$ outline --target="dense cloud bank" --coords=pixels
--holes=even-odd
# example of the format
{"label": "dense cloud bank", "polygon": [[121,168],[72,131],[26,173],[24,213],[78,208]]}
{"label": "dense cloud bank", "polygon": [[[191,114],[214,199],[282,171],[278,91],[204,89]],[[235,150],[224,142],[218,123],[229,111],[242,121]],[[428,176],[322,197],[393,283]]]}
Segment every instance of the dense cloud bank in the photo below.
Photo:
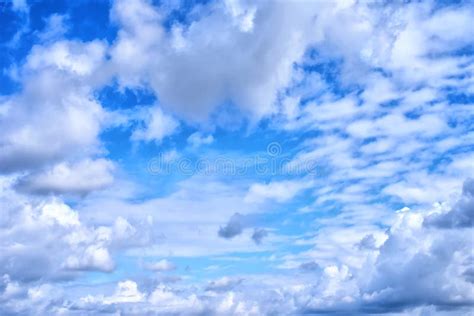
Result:
{"label": "dense cloud bank", "polygon": [[[111,271],[115,267],[109,252],[119,245],[123,247],[133,246],[132,239],[139,241],[139,235],[135,228],[119,217],[113,227],[88,228],[82,225],[76,212],[57,200],[40,206],[10,204],[18,209],[5,220],[0,231],[2,237],[1,272],[3,276],[1,289],[2,313],[48,314],[75,313],[107,313],[120,311],[126,314],[151,314],[155,315],[186,314],[192,315],[211,314],[241,315],[327,313],[343,314],[348,313],[401,313],[418,309],[422,312],[454,310],[458,313],[468,315],[474,301],[473,285],[472,226],[463,227],[440,225],[443,219],[451,219],[460,213],[470,219],[474,214],[472,187],[472,179],[465,181],[463,193],[453,206],[438,205],[429,210],[413,211],[406,208],[398,211],[393,223],[385,232],[382,245],[364,249],[364,261],[360,268],[352,268],[344,264],[321,267],[316,264],[301,265],[304,275],[288,279],[282,275],[251,275],[239,278],[224,277],[196,287],[188,287],[184,284],[168,285],[161,283],[152,286],[131,280],[120,281],[113,292],[107,294],[87,295],[72,300],[58,287],[58,283],[73,278],[75,273],[86,270]],[[176,268],[164,260],[150,267],[156,270],[166,271]],[[14,229],[4,227],[7,221]],[[47,254],[54,249],[55,257]],[[358,241],[352,247],[361,247]],[[23,243],[14,245],[12,241]]]}

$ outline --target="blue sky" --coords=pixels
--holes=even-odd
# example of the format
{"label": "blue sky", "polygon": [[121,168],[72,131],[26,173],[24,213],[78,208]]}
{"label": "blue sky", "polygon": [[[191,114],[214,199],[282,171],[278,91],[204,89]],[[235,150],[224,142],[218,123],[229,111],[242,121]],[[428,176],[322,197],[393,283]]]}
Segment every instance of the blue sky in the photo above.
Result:
{"label": "blue sky", "polygon": [[471,107],[474,99],[474,7],[470,1],[445,2],[269,1],[23,1],[2,1],[0,8],[0,315],[325,315],[470,315],[474,303],[473,230],[474,210],[474,112]]}

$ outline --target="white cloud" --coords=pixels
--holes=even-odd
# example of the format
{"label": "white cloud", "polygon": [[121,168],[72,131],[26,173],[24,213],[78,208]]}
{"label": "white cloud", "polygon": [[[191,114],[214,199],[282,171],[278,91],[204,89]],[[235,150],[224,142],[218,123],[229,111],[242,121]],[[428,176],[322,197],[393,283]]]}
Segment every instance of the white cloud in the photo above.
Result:
{"label": "white cloud", "polygon": [[[173,256],[188,257],[194,257],[223,254],[234,252],[258,252],[267,250],[267,244],[256,246],[251,237],[253,231],[245,230],[230,240],[219,237],[218,233],[220,226],[225,227],[230,218],[237,212],[243,216],[253,213],[266,211],[256,204],[245,203],[244,198],[247,191],[248,183],[241,183],[237,182],[227,183],[222,180],[206,176],[196,175],[185,180],[178,182],[174,191],[170,194],[162,197],[148,199],[137,202],[131,202],[128,197],[110,196],[105,192],[95,195],[89,195],[78,210],[84,219],[100,223],[113,222],[117,216],[121,216],[134,223],[151,222],[151,228],[146,224],[142,224],[144,228],[152,230],[147,243],[143,243],[141,249],[131,249],[126,253],[134,257],[151,256],[168,258]],[[113,212],[105,212],[101,210],[113,210]],[[186,234],[181,233],[186,230]]]}
{"label": "white cloud", "polygon": [[[110,242],[97,239],[99,231],[83,225],[80,221],[77,213],[59,200],[55,200],[37,205],[26,204],[21,207],[21,199],[15,203],[9,202],[11,209],[3,210],[3,218],[9,222],[12,228],[4,227],[0,231],[2,238],[2,254],[0,258],[3,268],[1,272],[9,274],[14,280],[31,281],[37,280],[41,277],[47,280],[62,277],[74,277],[67,271],[63,270],[63,267],[78,269],[111,270],[111,260],[107,252],[103,247],[107,247]],[[12,260],[21,260],[22,265],[11,265],[6,263]],[[79,261],[74,262],[74,257],[84,260],[82,265]],[[23,270],[28,265],[32,266],[28,273]],[[50,256],[51,250],[55,253],[54,257]],[[15,209],[16,213],[7,213]]]}
{"label": "white cloud", "polygon": [[33,193],[46,194],[52,193],[61,194],[65,193],[78,194],[85,194],[97,190],[105,188],[113,182],[113,177],[112,173],[115,167],[111,161],[103,159],[94,160],[86,159],[75,163],[62,163],[55,165],[52,169],[40,172],[30,174],[20,179],[17,185],[20,190]]}
{"label": "white cloud", "polygon": [[88,296],[80,299],[85,303],[95,303],[95,302],[108,305],[108,304],[125,303],[135,303],[143,301],[145,299],[145,295],[139,291],[137,283],[131,280],[126,280],[124,281],[118,282],[117,286],[113,295],[104,297],[105,296],[92,297],[94,296]]}
{"label": "white cloud", "polygon": [[53,201],[53,203],[44,205],[41,210],[40,218],[48,222],[55,222],[62,226],[76,226],[80,225],[79,218],[77,212],[73,211],[68,205],[61,203],[57,201]]}
{"label": "white cloud", "polygon": [[41,41],[44,42],[52,41],[60,39],[65,35],[68,30],[67,24],[68,16],[64,15],[57,14],[53,14],[47,18],[45,29],[38,36]]}
{"label": "white cloud", "polygon": [[199,132],[195,132],[188,137],[187,141],[193,148],[197,148],[203,145],[206,145],[210,144],[214,141],[214,137],[211,135],[204,136],[203,134]]}
{"label": "white cloud", "polygon": [[92,245],[84,249],[82,253],[70,256],[65,260],[64,267],[71,270],[97,270],[106,272],[110,272],[114,270],[115,266],[110,254],[107,249],[100,246]]}
{"label": "white cloud", "polygon": [[111,252],[137,245],[145,232],[139,232],[123,218],[116,218],[110,226],[92,226],[80,219],[79,213],[58,199],[28,199],[12,191],[5,185],[0,201],[4,206],[1,211],[0,232],[1,241],[0,264],[0,275],[8,274],[12,281],[27,282],[35,282],[41,280],[71,279],[77,276],[79,271],[94,271],[112,272],[115,267]]}
{"label": "white cloud", "polygon": [[46,46],[35,46],[27,58],[26,64],[21,70],[22,92],[7,97],[0,101],[0,123],[2,127],[2,133],[0,137],[1,148],[0,155],[0,172],[6,172],[33,169],[70,157],[79,157],[99,152],[100,146],[98,136],[104,124],[105,111],[92,95],[92,85],[103,79],[94,75],[104,60],[105,48],[103,44],[99,42],[84,43],[72,41],[63,41]]}
{"label": "white cloud", "polygon": [[[77,76],[80,78],[91,79],[91,83],[98,82],[97,79],[102,77],[97,72],[103,65],[107,47],[103,42],[99,41],[85,42],[60,40],[49,45],[39,46],[34,46],[27,58],[27,62],[24,67],[23,71],[27,73],[37,71],[51,69],[62,71],[67,74]],[[92,76],[99,76],[96,80]],[[53,91],[44,91],[47,93]]]}
{"label": "white cloud", "polygon": [[[204,310],[233,315],[271,314],[276,310],[285,314],[302,313],[391,313],[410,314],[414,305],[417,311],[435,305],[439,310],[446,306],[456,307],[455,314],[468,315],[469,307],[474,300],[469,273],[472,226],[462,231],[453,226],[436,227],[430,219],[433,215],[446,217],[459,211],[459,207],[472,213],[471,179],[465,183],[465,188],[459,202],[451,208],[446,205],[423,211],[414,211],[407,208],[394,214],[393,221],[387,230],[377,227],[371,236],[374,240],[368,248],[357,248],[364,235],[362,230],[354,235],[349,227],[343,227],[333,235],[331,242],[320,240],[319,246],[335,246],[339,252],[354,249],[362,258],[357,265],[347,257],[336,255],[338,261],[334,261],[334,251],[327,253],[333,256],[321,261],[321,255],[324,248],[316,249],[310,257],[300,257],[304,263],[311,262],[314,267],[300,276],[269,275],[263,276],[247,275],[245,279],[237,277],[223,277],[202,286],[201,290],[213,295],[196,295],[197,289],[193,287],[191,295],[187,289],[179,289],[160,285],[148,293],[149,308],[141,304],[141,310],[154,309],[158,314],[174,312],[185,313],[198,313]],[[122,303],[143,302],[147,294],[138,291],[136,283],[132,282],[130,293]],[[321,236],[327,235],[329,231],[320,231]],[[300,265],[296,264],[292,269],[299,269]],[[121,300],[110,300],[117,303]],[[106,298],[103,304],[108,304]]]}
{"label": "white cloud", "polygon": [[144,295],[139,291],[136,283],[130,280],[126,280],[128,281],[119,282],[115,293],[112,297],[104,299],[104,303],[108,304],[113,303],[119,303],[138,302],[143,301]]}
{"label": "white cloud", "polygon": [[153,263],[149,263],[145,265],[147,269],[154,271],[171,271],[176,269],[176,265],[169,261],[165,259],[163,259],[161,260]]}
{"label": "white cloud", "polygon": [[[419,135],[427,137],[432,137],[445,132],[448,128],[444,120],[436,115],[425,115],[417,119],[409,119],[400,115],[390,114],[374,121],[372,120],[366,120],[356,121],[347,127],[347,130],[352,136],[364,138],[379,136],[398,136],[398,137],[414,135]],[[403,125],[403,129],[399,127]]]}
{"label": "white cloud", "polygon": [[[354,1],[314,2],[249,2],[233,1],[197,5],[167,26],[175,4],[152,5],[151,1],[115,1],[110,16],[118,28],[118,36],[109,47],[106,41],[65,40],[65,16],[51,15],[44,32],[36,33],[43,43],[32,47],[22,66],[12,66],[8,73],[22,88],[0,99],[0,172],[12,174],[0,180],[0,314],[179,314],[261,315],[314,313],[420,315],[469,315],[474,302],[472,260],[473,181],[465,181],[463,195],[452,203],[461,179],[474,171],[471,147],[472,106],[451,93],[462,95],[474,92],[472,52],[464,49],[472,44],[474,11],[469,3],[441,6],[433,2],[377,5]],[[217,179],[195,176],[182,181],[165,178],[161,197],[148,197],[158,193],[152,188],[137,193],[116,183],[106,191],[88,194],[112,185],[115,162],[102,158],[108,150],[100,138],[106,127],[129,124],[132,141],[159,142],[180,132],[181,119],[206,125],[204,130],[230,129],[243,117],[249,120],[248,138],[255,126],[266,136],[269,129],[280,129],[277,136],[292,145],[288,167],[314,162],[318,173],[312,178],[289,179],[258,183],[256,179]],[[267,272],[227,276],[208,282],[204,275],[198,279],[186,269],[181,283],[148,277],[114,259],[118,255],[151,263],[142,267],[159,272],[176,269],[174,256],[194,260],[222,260],[211,256],[234,255],[228,266],[204,273],[219,273],[236,268],[236,260],[250,267],[256,259]],[[153,91],[158,101],[150,107],[110,113],[98,101],[97,92],[115,79],[120,89],[137,87]],[[293,213],[289,202],[281,224],[268,228],[272,234],[258,246],[268,229],[246,229],[250,220],[269,210],[264,202],[287,203],[306,190],[313,192],[303,209],[312,213]],[[186,139],[191,148],[213,143],[213,135],[196,132]],[[84,284],[89,271],[109,272],[103,284]],[[165,163],[178,159],[178,151],[163,149]],[[81,196],[67,203],[53,196],[71,193]],[[13,10],[28,12],[26,1],[13,1]],[[119,276],[130,280],[119,282],[114,293],[109,281]],[[410,205],[398,212],[388,209],[393,202]],[[296,227],[304,229],[300,235],[283,235]],[[27,30],[23,27],[14,38],[17,42]],[[176,136],[177,149],[186,140]],[[47,194],[52,196],[24,195],[20,192]],[[285,269],[285,273],[273,274],[274,269]],[[81,282],[70,282],[81,275]]]}
{"label": "white cloud", "polygon": [[309,181],[299,181],[285,180],[287,181],[272,182],[265,184],[252,184],[244,200],[248,203],[259,203],[263,202],[267,200],[273,200],[280,203],[285,202],[290,200],[294,197],[299,193],[311,187],[313,182]]}
{"label": "white cloud", "polygon": [[364,91],[361,96],[365,103],[370,107],[375,107],[383,103],[398,99],[400,95],[396,89],[392,81],[378,74],[374,74],[369,78],[367,80],[366,87]]}
{"label": "white cloud", "polygon": [[176,131],[179,126],[179,122],[175,120],[172,116],[166,114],[157,106],[153,106],[155,107],[150,108],[145,111],[144,126],[135,129],[131,137],[132,140],[139,141],[147,141],[145,142],[153,141],[160,142],[166,137],[172,135]]}
{"label": "white cloud", "polygon": [[152,306],[156,306],[155,308],[160,309],[160,312],[164,314],[169,313],[196,313],[202,312],[203,308],[199,299],[196,295],[192,294],[187,297],[182,297],[174,293],[173,290],[163,285],[159,285],[150,295],[148,300]]}
{"label": "white cloud", "polygon": [[[313,24],[315,12],[305,6],[296,3],[275,5],[262,3],[259,8],[240,2],[231,2],[203,7],[209,13],[202,15],[189,26],[177,25],[174,30],[179,30],[168,35],[161,25],[162,17],[157,9],[145,1],[137,1],[132,4],[118,0],[113,7],[113,15],[121,27],[118,38],[112,50],[112,61],[119,70],[119,79],[123,85],[140,85],[148,83],[160,98],[164,106],[190,121],[203,121],[223,102],[230,98],[247,115],[256,120],[275,111],[273,105],[278,91],[290,82],[293,63],[299,61],[304,53],[308,44],[317,34],[310,31]],[[209,33],[210,29],[219,29],[219,32]],[[278,35],[279,41],[268,40]],[[236,55],[237,50],[245,53]]]}
{"label": "white cloud", "polygon": [[[388,228],[372,227],[373,233],[363,227],[349,227],[342,225],[339,230],[319,230],[318,234],[323,239],[316,240],[315,248],[313,252],[304,251],[293,258],[302,262],[289,269],[300,269],[302,264],[311,262],[311,268],[302,275],[247,275],[243,277],[223,277],[199,286],[167,286],[160,284],[151,288],[143,287],[133,280],[119,282],[114,294],[107,296],[102,294],[85,296],[70,305],[77,311],[97,311],[109,306],[113,312],[136,310],[142,313],[153,311],[159,315],[173,313],[195,315],[203,312],[230,315],[269,315],[278,312],[287,314],[302,313],[389,313],[402,315],[427,310],[433,306],[440,310],[447,306],[455,309],[450,315],[469,315],[470,306],[474,302],[470,272],[470,249],[472,245],[472,225],[461,229],[452,225],[439,225],[439,219],[466,214],[472,215],[472,180],[467,180],[458,202],[451,207],[447,204],[439,204],[430,209],[415,211],[407,208],[392,214],[392,221]],[[0,287],[0,298],[22,292],[22,288],[9,277],[4,277]],[[28,290],[30,300],[42,303],[47,291],[53,291],[53,287],[47,286],[43,288],[32,288]],[[360,242],[370,235],[373,240],[370,247],[360,248]],[[351,251],[362,259],[357,263],[343,253]],[[325,249],[326,245],[337,249],[337,254],[332,250]],[[324,258],[325,253],[331,255]]]}

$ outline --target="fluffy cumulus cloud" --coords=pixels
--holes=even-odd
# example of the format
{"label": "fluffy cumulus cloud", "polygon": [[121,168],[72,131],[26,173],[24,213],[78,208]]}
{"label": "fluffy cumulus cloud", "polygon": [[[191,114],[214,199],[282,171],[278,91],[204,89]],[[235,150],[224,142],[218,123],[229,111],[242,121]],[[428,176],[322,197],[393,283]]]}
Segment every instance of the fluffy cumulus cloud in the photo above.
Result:
{"label": "fluffy cumulus cloud", "polygon": [[[244,2],[227,1],[196,9],[203,11],[195,15],[195,20],[188,25],[176,23],[169,32],[163,27],[164,14],[147,1],[138,1],[131,3],[124,1],[117,1],[112,10],[112,16],[121,29],[112,49],[112,61],[119,70],[119,79],[122,85],[149,85],[160,97],[164,106],[171,108],[185,118],[196,121],[203,120],[224,101],[229,99],[240,107],[244,113],[258,118],[272,113],[279,89],[283,88],[290,82],[293,64],[302,58],[307,45],[318,37],[318,32],[311,31],[314,26],[315,12],[301,3],[273,5],[269,3],[262,3],[260,8]],[[210,29],[220,31],[210,33]],[[278,36],[278,41],[271,40]],[[239,50],[243,54],[235,54]]]}
{"label": "fluffy cumulus cloud", "polygon": [[173,117],[167,115],[158,107],[151,107],[145,111],[143,121],[143,125],[135,130],[134,131],[131,137],[134,140],[139,141],[143,141],[147,142],[152,141],[160,142],[164,138],[174,133],[177,128],[178,128],[179,124]]}
{"label": "fluffy cumulus cloud", "polygon": [[57,282],[71,281],[90,271],[112,273],[117,266],[113,257],[117,251],[138,244],[142,234],[124,218],[119,217],[109,226],[96,226],[88,225],[81,221],[78,212],[57,198],[34,201],[29,201],[6,188],[5,180],[2,184],[3,194],[1,200],[2,204],[0,233],[2,237],[0,261],[2,267],[0,273],[3,279],[1,288],[2,314],[37,314],[47,313],[60,314],[63,310],[60,302],[64,301],[63,290],[57,286]]}
{"label": "fluffy cumulus cloud", "polygon": [[[71,250],[70,259],[81,256],[87,247],[96,245],[94,236],[87,236],[88,242],[84,244],[86,248],[82,247],[80,240],[75,240],[76,235],[88,235],[86,228],[82,227],[79,221],[78,214],[64,204],[58,201],[53,201],[35,206],[29,205],[14,204],[14,201],[3,199],[5,205],[13,204],[11,208],[3,209],[2,252],[3,272],[13,278],[28,281],[36,280],[42,278],[47,278],[51,273],[53,278],[67,273],[66,269],[58,275],[54,275],[65,267],[68,255],[67,248],[77,244],[77,253]],[[49,256],[48,248],[54,249],[57,254],[54,258]],[[89,267],[100,269],[105,267],[93,264]],[[27,266],[31,267],[26,274],[24,270]],[[7,223],[15,229],[8,229]],[[61,243],[57,240],[60,235]],[[68,236],[66,232],[72,232]]]}
{"label": "fluffy cumulus cloud", "polygon": [[17,185],[19,189],[27,192],[43,194],[54,193],[70,193],[85,194],[89,192],[103,188],[109,185],[113,182],[113,178],[112,174],[114,167],[113,162],[103,159],[92,160],[87,159],[74,164],[61,163],[48,170],[27,175],[19,180]]}
{"label": "fluffy cumulus cloud", "polygon": [[[74,271],[92,270],[109,272],[114,270],[115,264],[111,254],[112,248],[121,247],[125,245],[133,245],[133,240],[141,234],[125,219],[118,216],[110,226],[89,226],[81,222],[78,212],[57,198],[34,201],[29,201],[4,187],[4,196],[2,196],[2,220],[1,224],[2,246],[2,254],[0,258],[2,265],[2,273],[12,278],[26,282],[36,281],[40,279],[58,279],[74,277]],[[55,255],[51,257],[51,250]]]}
{"label": "fluffy cumulus cloud", "polygon": [[20,93],[2,99],[0,106],[0,121],[2,126],[0,164],[2,172],[12,172],[41,167],[68,157],[80,157],[87,153],[94,154],[100,150],[98,136],[104,124],[106,113],[99,103],[93,97],[93,84],[100,84],[97,72],[105,56],[105,46],[100,40],[87,43],[72,41],[62,41],[43,46],[34,46],[25,63],[18,71],[23,87]]}
{"label": "fluffy cumulus cloud", "polygon": [[474,225],[474,179],[469,179],[465,181],[463,188],[463,194],[462,198],[458,201],[451,211],[447,213],[434,214],[428,218],[427,222],[428,226],[434,226],[442,228],[468,228]]}
{"label": "fluffy cumulus cloud", "polygon": [[473,29],[474,7],[471,2],[457,2],[275,1],[232,0],[197,3],[116,0],[102,3],[81,2],[55,6],[36,1],[14,1],[0,6],[0,315],[9,315],[377,315],[471,315],[474,305],[474,154],[474,82]]}
{"label": "fluffy cumulus cloud", "polygon": [[[472,289],[472,226],[459,231],[454,227],[433,227],[429,219],[433,216],[454,216],[460,203],[472,203],[473,196],[465,191],[454,206],[438,204],[427,210],[414,211],[406,208],[397,212],[389,229],[384,232],[385,240],[379,245],[375,245],[364,251],[364,263],[359,267],[354,267],[350,262],[338,264],[320,265],[314,261],[301,264],[297,269],[304,270],[305,276],[279,280],[276,276],[249,276],[245,278],[223,277],[202,285],[201,289],[183,288],[179,289],[160,284],[146,292],[135,281],[127,280],[119,282],[115,291],[109,295],[89,296],[82,297],[75,307],[85,311],[92,307],[100,310],[106,307],[109,311],[136,312],[153,311],[163,315],[171,313],[199,315],[204,312],[222,314],[251,315],[279,313],[288,314],[312,313],[317,314],[335,313],[368,314],[388,313],[397,314],[407,311],[411,314],[421,315],[433,313],[440,314],[455,309],[457,314],[468,315],[474,301]],[[152,266],[168,271],[169,261],[163,260]],[[359,240],[353,240],[352,247],[358,247]],[[10,291],[5,287],[5,293],[16,290],[12,284]],[[471,215],[474,211],[472,207],[466,211]],[[11,282],[7,277],[4,282]]]}

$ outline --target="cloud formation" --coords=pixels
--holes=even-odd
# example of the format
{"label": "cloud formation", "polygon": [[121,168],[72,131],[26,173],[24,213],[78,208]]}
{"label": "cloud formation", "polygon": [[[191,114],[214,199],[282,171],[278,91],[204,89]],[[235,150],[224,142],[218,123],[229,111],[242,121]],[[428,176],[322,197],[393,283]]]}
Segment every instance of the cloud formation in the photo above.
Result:
{"label": "cloud formation", "polygon": [[[233,1],[194,3],[115,0],[111,2],[77,2],[54,6],[39,2],[15,1],[2,5],[0,24],[0,315],[98,315],[102,314],[151,315],[290,315],[313,314],[356,315],[470,315],[474,306],[473,231],[474,210],[473,53],[472,3],[323,1],[315,2]],[[219,161],[233,168],[230,175],[219,169]],[[193,172],[203,166],[211,174]],[[177,168],[158,173],[171,164]]]}
{"label": "cloud formation", "polygon": [[92,160],[87,159],[74,164],[61,163],[55,166],[50,170],[30,174],[20,179],[17,185],[19,189],[30,193],[43,194],[48,194],[52,193],[61,194],[65,193],[78,194],[84,194],[104,188],[113,182],[113,177],[112,173],[114,169],[114,164],[110,161],[103,159]]}
{"label": "cloud formation", "polygon": [[244,228],[243,221],[243,217],[240,213],[235,213],[235,214],[231,216],[228,222],[225,226],[221,226],[218,231],[218,236],[226,239],[230,239],[242,233]]}

